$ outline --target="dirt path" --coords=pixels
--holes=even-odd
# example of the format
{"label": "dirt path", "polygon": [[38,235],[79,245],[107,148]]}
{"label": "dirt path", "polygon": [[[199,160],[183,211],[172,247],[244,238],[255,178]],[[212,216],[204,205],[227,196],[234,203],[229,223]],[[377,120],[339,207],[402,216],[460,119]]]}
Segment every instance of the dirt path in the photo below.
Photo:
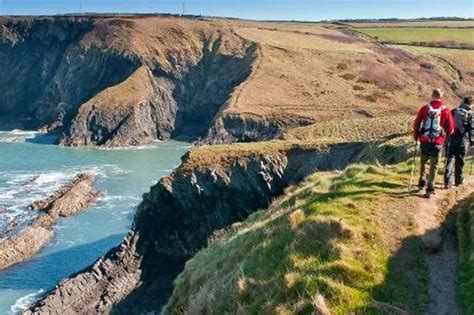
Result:
{"label": "dirt path", "polygon": [[461,314],[457,304],[456,293],[456,286],[458,255],[458,246],[456,234],[456,223],[455,212],[452,210],[458,202],[470,195],[474,190],[472,185],[467,185],[463,187],[451,190],[438,190],[436,196],[430,200],[420,197],[417,201],[417,213],[416,217],[417,233],[421,238],[426,249],[427,249],[426,258],[429,270],[428,296],[429,294],[428,306],[426,314],[433,315],[450,315]]}

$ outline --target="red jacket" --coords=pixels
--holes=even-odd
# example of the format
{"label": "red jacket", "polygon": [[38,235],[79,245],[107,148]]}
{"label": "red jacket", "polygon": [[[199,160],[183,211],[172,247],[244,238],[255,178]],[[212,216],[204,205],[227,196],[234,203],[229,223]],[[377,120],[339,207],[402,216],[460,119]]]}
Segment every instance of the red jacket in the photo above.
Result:
{"label": "red jacket", "polygon": [[417,139],[423,143],[433,143],[437,145],[442,145],[445,141],[445,135],[451,136],[454,132],[454,120],[452,116],[451,112],[447,107],[442,100],[440,101],[430,101],[431,106],[435,109],[444,108],[441,110],[440,125],[444,129],[444,133],[439,136],[432,141],[430,138],[420,133],[423,123],[427,119],[429,108],[428,110],[428,106],[423,106],[419,111],[414,123],[413,130],[415,139]]}

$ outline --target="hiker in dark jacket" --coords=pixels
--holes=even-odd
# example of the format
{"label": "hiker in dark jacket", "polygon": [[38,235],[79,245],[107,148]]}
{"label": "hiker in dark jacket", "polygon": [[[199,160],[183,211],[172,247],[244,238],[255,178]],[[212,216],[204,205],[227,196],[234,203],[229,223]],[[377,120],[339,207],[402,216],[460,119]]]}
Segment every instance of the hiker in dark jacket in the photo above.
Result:
{"label": "hiker in dark jacket", "polygon": [[472,96],[466,97],[459,107],[453,110],[452,114],[455,124],[455,130],[453,135],[448,139],[448,143],[446,153],[447,160],[444,180],[445,188],[449,188],[452,186],[452,182],[453,168],[454,170],[454,182],[456,186],[462,185],[464,180],[463,169],[465,163],[465,159],[469,151],[469,147],[473,145],[474,139],[474,124],[471,105],[472,103]]}
{"label": "hiker in dark jacket", "polygon": [[[434,184],[437,171],[440,153],[446,137],[451,135],[454,131],[454,124],[452,115],[442,99],[443,94],[440,89],[433,90],[431,102],[421,108],[415,120],[413,128],[415,141],[420,141],[421,159],[420,168],[419,189],[421,190],[426,187],[426,197],[429,198],[434,194],[435,190]],[[431,163],[427,182],[425,177],[426,173],[426,164]]]}

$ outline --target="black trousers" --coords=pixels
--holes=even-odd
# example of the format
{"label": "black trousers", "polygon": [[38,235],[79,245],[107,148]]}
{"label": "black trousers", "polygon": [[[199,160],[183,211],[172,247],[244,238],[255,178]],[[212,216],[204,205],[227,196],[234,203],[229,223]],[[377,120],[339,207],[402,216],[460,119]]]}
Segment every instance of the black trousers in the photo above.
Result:
{"label": "black trousers", "polygon": [[464,139],[459,139],[453,138],[447,147],[446,158],[447,158],[446,165],[444,180],[445,185],[450,185],[452,182],[453,170],[454,172],[455,185],[459,185],[463,183],[464,179],[463,173],[463,169],[465,164],[465,160],[467,156],[469,149],[469,141]]}

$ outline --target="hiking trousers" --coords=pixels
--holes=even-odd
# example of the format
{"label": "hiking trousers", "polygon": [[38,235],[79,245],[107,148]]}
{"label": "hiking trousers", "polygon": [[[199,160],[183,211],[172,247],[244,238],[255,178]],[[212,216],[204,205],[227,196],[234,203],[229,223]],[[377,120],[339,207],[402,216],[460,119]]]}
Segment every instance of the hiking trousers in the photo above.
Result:
{"label": "hiking trousers", "polygon": [[452,182],[453,170],[454,172],[455,185],[459,185],[463,183],[464,179],[463,173],[463,169],[465,164],[465,160],[467,156],[469,149],[469,141],[460,139],[453,138],[448,146],[446,154],[447,159],[444,179],[444,183],[446,186],[450,186]]}
{"label": "hiking trousers", "polygon": [[421,143],[420,146],[421,155],[420,168],[420,182],[425,182],[426,178],[426,167],[429,161],[430,166],[427,181],[428,184],[427,189],[428,192],[434,192],[434,187],[436,175],[438,168],[439,157],[442,147],[443,146],[430,143]]}

